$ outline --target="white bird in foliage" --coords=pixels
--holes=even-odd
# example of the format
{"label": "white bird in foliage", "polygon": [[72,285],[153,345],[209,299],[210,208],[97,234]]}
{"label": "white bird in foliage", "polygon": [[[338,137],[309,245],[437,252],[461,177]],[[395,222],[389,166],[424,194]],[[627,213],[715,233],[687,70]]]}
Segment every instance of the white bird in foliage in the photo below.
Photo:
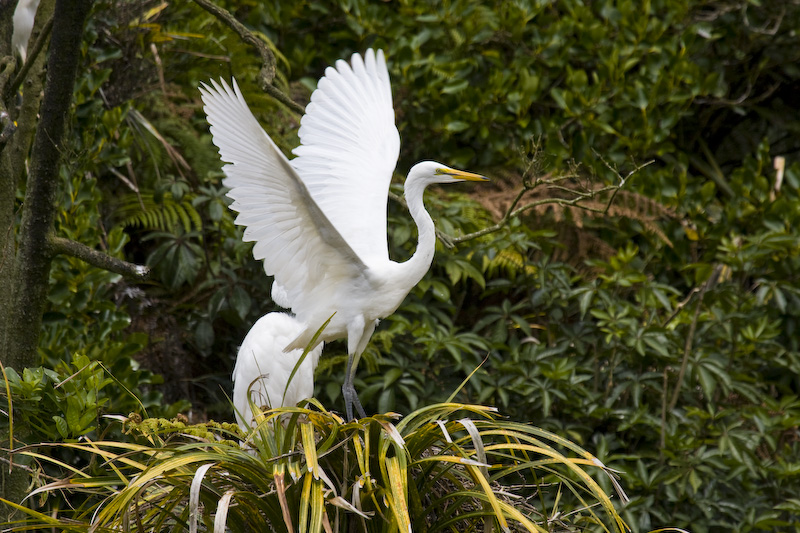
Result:
{"label": "white bird in foliage", "polygon": [[430,184],[488,180],[483,176],[455,169],[429,160],[413,165],[405,182],[405,199],[420,236],[415,254],[403,264],[389,259],[387,240],[387,194],[398,156],[400,141],[394,118],[389,77],[382,51],[367,50],[364,57],[354,53],[350,65],[341,59],[326,70],[313,93],[299,130],[300,145],[292,151],[297,156],[290,162],[258,124],[234,80],[232,89],[223,81],[200,87],[214,143],[227,165],[223,166],[233,210],[238,212],[236,223],[245,226],[244,241],[255,241],[254,258],[263,260],[266,273],[274,278],[273,297],[279,305],[290,307],[305,328],[284,349],[288,351],[305,347],[325,321],[331,319],[317,342],[347,337],[348,369],[342,388],[348,420],[352,419],[353,405],[362,418],[365,414],[353,385],[356,366],[380,318],[392,314],[429,269],[435,251],[435,225],[423,205],[423,191]]}
{"label": "white bird in foliage", "polygon": [[312,397],[314,390],[314,373],[323,347],[322,342],[308,353],[293,377],[291,374],[303,352],[302,348],[283,353],[284,348],[302,332],[304,327],[297,319],[285,313],[274,312],[261,317],[250,330],[240,346],[232,377],[234,385],[233,400],[237,422],[245,431],[249,430],[254,417],[250,405],[250,400],[259,407],[266,406],[272,408],[297,405],[304,399]]}
{"label": "white bird in foliage", "polygon": [[19,0],[16,6],[13,16],[13,24],[12,45],[19,55],[23,63],[26,61],[28,42],[32,33],[36,12],[39,6],[40,0]]}

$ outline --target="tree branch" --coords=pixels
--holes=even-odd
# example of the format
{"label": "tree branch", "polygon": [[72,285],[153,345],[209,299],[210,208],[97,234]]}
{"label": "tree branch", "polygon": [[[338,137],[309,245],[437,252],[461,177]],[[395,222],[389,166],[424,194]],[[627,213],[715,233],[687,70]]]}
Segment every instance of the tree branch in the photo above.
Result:
{"label": "tree branch", "polygon": [[[12,327],[8,332],[6,366],[17,368],[34,365],[37,360],[36,348],[47,296],[51,257],[48,238],[53,227],[58,170],[64,150],[64,140],[80,56],[84,22],[92,6],[92,0],[56,0],[51,42],[47,56],[47,78],[39,113],[39,119],[32,148],[22,216],[19,228],[19,246],[14,274]],[[29,92],[30,87],[26,87],[25,94]]]}
{"label": "tree branch", "polygon": [[260,88],[268,94],[285,105],[293,111],[301,115],[304,113],[304,107],[294,101],[272,84],[276,70],[276,61],[273,53],[264,41],[248,29],[229,12],[207,0],[194,0],[198,5],[213,15],[238,34],[243,41],[255,48],[261,57],[263,65],[259,73],[258,79]]}
{"label": "tree branch", "polygon": [[[2,172],[11,182],[10,189],[2,188],[2,190],[15,190],[18,182],[24,175],[40,113],[46,68],[47,54],[36,50],[46,45],[52,32],[52,22],[54,14],[55,0],[42,0],[37,10],[31,37],[36,42],[29,52],[26,64],[22,67],[26,72],[23,79],[12,71],[8,81],[3,80],[2,95],[6,108],[16,128],[15,133],[8,140],[8,145],[3,149]],[[17,63],[15,57],[12,53],[8,58],[14,68]],[[20,104],[18,86],[24,84]]]}
{"label": "tree branch", "polygon": [[[533,163],[529,163],[528,168],[523,175],[523,186],[509,207],[501,220],[496,224],[475,232],[457,237],[453,237],[437,231],[437,235],[447,248],[452,248],[457,244],[483,236],[501,230],[513,218],[521,216],[525,212],[540,205],[553,204],[564,206],[578,206],[587,211],[606,214],[615,199],[618,192],[631,176],[643,168],[653,163],[652,160],[636,167],[624,177],[601,157],[600,158],[607,167],[617,174],[620,183],[592,190],[581,191],[562,186],[559,182],[577,177],[573,172],[554,177],[547,173],[531,183],[529,179]],[[521,207],[516,207],[527,192],[543,185],[550,189],[575,195],[572,199],[554,197],[535,200]],[[612,190],[613,191],[609,200],[603,208],[596,208],[580,204]]]}
{"label": "tree branch", "polygon": [[144,281],[149,277],[150,269],[146,266],[133,264],[96,250],[79,242],[60,237],[50,237],[49,242],[52,255],[63,254],[77,258],[93,266],[122,275],[127,278],[138,281]]}
{"label": "tree branch", "polygon": [[594,150],[593,151],[595,154],[603,163],[607,168],[616,174],[620,181],[619,185],[613,193],[607,204],[603,214],[607,213],[615,198],[618,192],[624,185],[629,178],[637,172],[655,162],[651,160],[643,164],[637,166],[624,177],[620,174],[617,168],[613,166],[604,159],[601,154]]}
{"label": "tree branch", "polygon": [[[0,127],[3,129],[0,132],[0,152],[4,149],[6,145],[16,131],[17,127],[6,106],[9,99],[4,97],[0,103]],[[5,90],[8,86],[9,80],[15,68],[15,61],[12,55],[0,58],[0,86],[1,90]],[[10,176],[6,176],[5,179],[14,179]]]}
{"label": "tree branch", "polygon": [[717,265],[712,272],[711,276],[702,285],[698,292],[695,288],[687,299],[697,292],[699,295],[692,321],[690,325],[689,331],[686,337],[683,356],[676,383],[667,411],[672,411],[676,406],[688,364],[688,360],[693,344],[693,340],[696,330],[697,324],[702,307],[704,297],[707,291],[716,284],[720,277],[723,269],[723,265]]}

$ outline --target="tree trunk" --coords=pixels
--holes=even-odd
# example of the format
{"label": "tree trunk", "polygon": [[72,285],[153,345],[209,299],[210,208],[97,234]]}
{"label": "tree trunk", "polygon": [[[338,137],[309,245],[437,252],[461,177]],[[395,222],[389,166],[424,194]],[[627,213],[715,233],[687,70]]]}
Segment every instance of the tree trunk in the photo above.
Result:
{"label": "tree trunk", "polygon": [[[46,49],[34,57],[28,56],[31,66],[22,83],[21,103],[19,92],[12,85],[12,78],[4,80],[2,91],[5,109],[15,124],[15,131],[5,144],[0,145],[0,225],[0,359],[5,365],[9,365],[10,331],[16,326],[13,313],[15,303],[13,299],[17,278],[15,274],[17,246],[14,228],[15,220],[16,191],[20,180],[25,177],[26,162],[29,156],[38,118],[44,85],[45,62],[47,58]],[[54,16],[55,0],[41,0],[31,38],[32,42],[48,36],[49,32],[44,29]],[[9,40],[10,59],[14,59]],[[11,20],[11,14],[7,14],[9,25]],[[12,76],[17,76],[19,71],[14,71]]]}
{"label": "tree trunk", "polygon": [[[5,344],[6,346],[8,320],[11,307],[11,293],[15,253],[14,238],[14,213],[16,182],[13,170],[13,164],[8,147],[10,139],[4,139],[0,147],[0,218],[0,359],[6,361]],[[11,84],[13,54],[11,49],[12,19],[16,0],[0,0],[0,58],[2,58],[0,78],[1,82],[0,95],[4,95],[7,86]],[[13,127],[12,110],[13,100],[4,97],[0,103],[0,126],[5,134],[6,127]]]}
{"label": "tree trunk", "polygon": [[[32,150],[21,223],[18,235],[18,250],[12,266],[8,264],[10,245],[6,243],[2,271],[11,273],[10,288],[13,292],[1,321],[5,322],[2,355],[3,364],[20,370],[38,364],[37,347],[48,290],[49,273],[53,252],[50,244],[56,208],[54,202],[65,137],[65,128],[70,109],[80,54],[84,24],[93,0],[56,0],[51,39],[47,61],[47,77]],[[11,501],[19,502],[27,493],[29,477],[22,468],[17,467],[10,472],[3,465],[2,496]],[[7,180],[15,181],[13,176],[3,178],[3,185],[8,186]],[[0,193],[14,195],[14,187]],[[7,439],[1,446],[8,446]]]}
{"label": "tree trunk", "polygon": [[17,316],[9,338],[8,365],[18,369],[37,364],[36,351],[47,294],[49,273],[52,255],[50,241],[55,213],[54,202],[63,147],[66,119],[70,110],[79,59],[83,27],[92,0],[57,0],[48,61],[46,84],[31,156],[30,173],[26,190],[15,272],[15,292],[13,313]]}

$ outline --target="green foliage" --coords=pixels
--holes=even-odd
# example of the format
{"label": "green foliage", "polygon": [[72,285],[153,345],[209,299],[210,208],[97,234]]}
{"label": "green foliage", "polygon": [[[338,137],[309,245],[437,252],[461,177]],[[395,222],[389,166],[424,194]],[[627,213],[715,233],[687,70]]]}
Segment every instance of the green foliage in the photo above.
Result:
{"label": "green foliage", "polygon": [[[314,69],[369,45],[387,49],[394,82],[406,164],[426,156],[426,138],[437,138],[436,148],[461,166],[484,166],[507,160],[520,144],[535,136],[546,136],[545,150],[565,160],[591,161],[591,148],[607,153],[614,162],[623,162],[628,152],[642,153],[673,149],[674,145],[668,134],[697,96],[721,94],[721,73],[712,66],[704,69],[687,50],[706,45],[701,36],[685,26],[691,25],[691,6],[682,1],[618,2],[487,2],[464,0],[443,3],[405,2],[402,7],[370,2],[308,0],[250,10],[246,20],[256,27],[268,26],[270,36],[292,64],[302,69]],[[319,12],[326,14],[311,25],[302,13]],[[314,35],[330,35],[329,45],[313,42]]]}
{"label": "green foliage", "polygon": [[[21,376],[12,368],[6,370],[8,384],[13,400],[9,400],[3,388],[3,399],[14,413],[14,421],[18,428],[25,428],[29,442],[49,442],[80,437],[96,430],[101,408],[109,399],[103,390],[113,382],[98,362],[89,360],[87,356],[77,355],[71,363],[61,363],[53,370],[41,367],[24,370]],[[8,430],[7,418],[3,428]]]}
{"label": "green foliage", "polygon": [[[441,249],[430,274],[376,334],[358,387],[368,404],[405,412],[446,394],[489,355],[468,386],[468,401],[490,401],[514,419],[530,420],[570,434],[630,463],[626,471],[637,494],[627,512],[631,523],[644,529],[665,524],[683,525],[694,530],[768,530],[797,527],[796,503],[790,487],[796,482],[798,366],[797,228],[798,149],[792,91],[797,82],[796,35],[785,17],[798,17],[798,7],[784,1],[768,8],[741,1],[729,10],[716,3],[656,2],[450,2],[441,4],[310,1],[252,9],[244,20],[267,31],[299,75],[315,79],[326,64],[372,45],[387,50],[403,144],[401,167],[431,156],[470,167],[517,161],[517,148],[536,135],[556,172],[572,159],[604,178],[610,170],[591,151],[595,149],[612,166],[654,158],[655,163],[632,178],[628,186],[674,211],[675,217],[651,219],[586,218],[576,238],[600,238],[612,252],[608,257],[569,257],[579,270],[546,259],[563,248],[575,254],[581,247],[532,230],[552,226],[551,213],[513,224],[508,230],[451,253]],[[406,219],[390,218],[395,257],[406,258],[414,232]],[[455,215],[436,212],[440,228],[449,223],[455,234],[477,229]],[[320,390],[335,400],[339,375],[323,365]],[[781,188],[772,167],[776,156],[789,155]],[[645,234],[648,223],[661,226],[656,240]],[[312,23],[302,12],[325,13]]]}
{"label": "green foliage", "polygon": [[[783,189],[782,197],[751,211],[749,230],[731,229],[703,239],[705,261],[675,266],[672,248],[655,249],[645,240],[646,251],[628,241],[607,261],[592,260],[592,276],[578,275],[568,265],[548,262],[542,252],[555,245],[538,235],[527,246],[522,236],[533,233],[520,226],[501,235],[472,244],[469,249],[442,254],[428,278],[374,337],[381,354],[375,367],[363,375],[362,400],[403,412],[454,387],[487,358],[470,380],[462,400],[493,404],[514,420],[530,420],[595,447],[601,460],[622,464],[633,499],[625,511],[628,521],[643,530],[669,524],[704,532],[713,528],[759,530],[797,527],[793,492],[799,448],[795,438],[800,414],[797,400],[800,353],[793,333],[800,307],[793,276],[798,258],[796,230],[766,222],[777,204],[797,204],[797,188]],[[452,283],[454,258],[468,257],[473,269],[482,269],[483,280]],[[490,259],[509,249],[524,260],[514,271],[489,271]],[[764,168],[750,160],[733,174],[753,191],[761,177],[747,169]],[[675,248],[697,242],[675,233]],[[439,282],[450,292],[444,300],[432,289]]]}
{"label": "green foliage", "polygon": [[[327,64],[373,45],[387,51],[402,145],[400,169],[427,157],[508,177],[512,198],[532,140],[541,147],[537,172],[577,176],[569,186],[610,182],[646,161],[655,161],[629,178],[611,210],[589,216],[557,206],[531,210],[501,230],[450,249],[440,246],[431,271],[396,313],[382,322],[362,360],[356,383],[368,411],[408,413],[443,400],[471,374],[457,400],[492,404],[512,420],[528,421],[574,441],[620,469],[631,503],[621,512],[636,531],[673,525],[697,531],[768,531],[797,529],[800,407],[800,295],[798,291],[798,154],[796,29],[789,22],[800,18],[797,3],[648,1],[376,2],[357,0],[306,0],[299,2],[219,2],[249,26],[267,37],[278,52],[276,86],[303,102]],[[241,40],[193,3],[174,3],[153,9],[147,2],[97,2],[87,33],[84,69],[77,89],[68,167],[62,170],[57,233],[155,268],[154,280],[139,287],[73,259],[55,258],[41,348],[46,364],[40,383],[65,380],[67,362],[84,355],[111,370],[117,380],[107,384],[93,365],[72,380],[102,379],[96,404],[87,400],[69,439],[95,424],[96,412],[129,412],[137,409],[125,387],[139,395],[152,416],[159,416],[159,371],[170,385],[185,383],[188,397],[204,415],[231,416],[225,396],[236,347],[256,317],[273,309],[262,267],[253,261],[225,201],[216,149],[212,147],[196,90],[199,81],[234,75],[264,127],[286,153],[297,143],[298,118],[261,93],[256,85],[257,57]],[[435,190],[426,200],[438,228],[455,237],[490,226],[508,204],[508,194],[445,195]],[[341,342],[327,346],[318,371],[318,396],[324,405],[339,405],[345,357]],[[414,251],[416,230],[401,205],[390,201],[390,254],[399,261]],[[51,391],[30,386],[23,371],[18,387],[54,402],[70,383]],[[193,472],[183,471],[171,489],[186,497]],[[250,462],[228,443],[203,445]],[[214,511],[223,493],[208,491],[206,509]],[[180,361],[178,372],[158,365],[169,355]],[[527,194],[521,203],[560,192],[552,189]],[[776,157],[787,157],[779,185]],[[209,467],[209,478],[218,482],[223,469]]]}
{"label": "green foliage", "polygon": [[[48,517],[31,512],[18,530],[38,526],[55,526],[76,532],[82,528],[127,528],[134,523],[146,531],[197,531],[198,525],[205,529],[243,531],[255,527],[294,531],[343,531],[356,527],[365,531],[474,530],[486,522],[506,530],[542,532],[601,527],[606,531],[626,531],[626,527],[595,475],[612,473],[592,455],[566,439],[531,426],[496,419],[486,407],[446,403],[423,408],[394,425],[392,414],[378,415],[346,424],[331,412],[288,407],[260,413],[258,426],[244,436],[235,425],[210,423],[190,427],[179,421],[155,420],[127,421],[127,428],[142,444],[107,442],[63,445],[97,455],[108,465],[102,477],[76,470],[69,484],[72,491],[87,496],[76,508]],[[39,490],[44,493],[66,486],[60,480]]]}
{"label": "green foliage", "polygon": [[188,233],[194,229],[199,230],[203,227],[200,216],[190,203],[177,203],[171,194],[163,194],[161,202],[156,203],[153,194],[129,194],[121,202],[116,214],[122,218],[122,226],[127,227],[144,227],[151,230],[170,231],[177,227]]}

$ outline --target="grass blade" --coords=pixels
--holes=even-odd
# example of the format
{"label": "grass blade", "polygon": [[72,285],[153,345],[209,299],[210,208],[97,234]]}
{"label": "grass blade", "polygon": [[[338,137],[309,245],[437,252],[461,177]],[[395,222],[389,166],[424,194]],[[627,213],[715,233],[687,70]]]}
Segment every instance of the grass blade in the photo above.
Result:
{"label": "grass blade", "polygon": [[227,516],[231,501],[236,491],[232,489],[225,492],[225,493],[219,501],[216,514],[215,513],[214,528],[214,533],[226,533],[226,528]]}
{"label": "grass blade", "polygon": [[411,521],[408,512],[408,505],[406,500],[407,482],[405,472],[401,471],[398,459],[397,457],[387,457],[387,469],[392,499],[391,508],[397,522],[399,531],[411,533]]}
{"label": "grass blade", "polygon": [[193,478],[190,489],[189,504],[189,533],[197,533],[197,520],[199,512],[199,495],[203,480],[207,472],[215,463],[207,463],[198,468]]}

